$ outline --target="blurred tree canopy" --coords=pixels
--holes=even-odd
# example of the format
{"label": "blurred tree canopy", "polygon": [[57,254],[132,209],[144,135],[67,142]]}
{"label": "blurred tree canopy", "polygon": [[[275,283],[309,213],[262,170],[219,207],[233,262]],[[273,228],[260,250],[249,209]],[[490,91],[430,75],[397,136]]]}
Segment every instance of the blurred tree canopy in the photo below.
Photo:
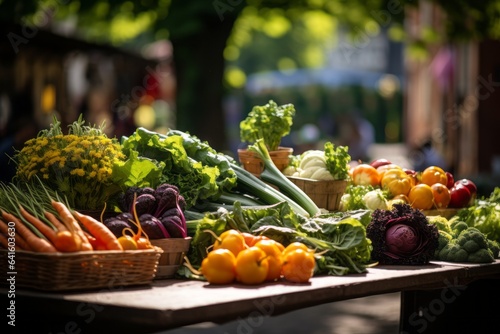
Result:
{"label": "blurred tree canopy", "polygon": [[[246,80],[241,65],[249,72],[277,69],[304,68],[319,66],[322,62],[319,47],[335,43],[335,30],[344,26],[354,40],[368,34],[375,34],[382,28],[387,29],[392,38],[411,43],[424,49],[428,43],[500,37],[500,0],[468,1],[464,0],[245,0],[184,1],[180,0],[84,0],[78,1],[56,0],[28,1],[0,0],[0,20],[38,26],[46,25],[47,15],[55,22],[73,20],[78,27],[78,35],[88,40],[105,43],[127,48],[137,48],[146,43],[161,39],[170,39],[174,50],[173,61],[177,83],[176,107],[178,128],[208,141],[215,149],[226,149],[225,127],[222,100],[226,89],[242,86]],[[407,41],[403,23],[407,7],[417,6],[424,1],[436,3],[446,12],[446,36],[438,35],[430,29],[419,35],[417,40]],[[242,54],[240,50],[250,45],[252,51]],[[271,39],[256,39],[257,34],[265,35]],[[296,27],[293,34],[289,34],[292,26]],[[288,39],[279,39],[288,34]]]}

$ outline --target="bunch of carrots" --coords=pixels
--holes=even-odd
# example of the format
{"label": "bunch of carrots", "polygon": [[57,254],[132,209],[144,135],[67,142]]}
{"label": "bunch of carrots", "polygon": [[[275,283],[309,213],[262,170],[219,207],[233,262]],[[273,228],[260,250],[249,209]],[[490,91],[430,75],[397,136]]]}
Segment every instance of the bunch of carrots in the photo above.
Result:
{"label": "bunch of carrots", "polygon": [[54,193],[50,193],[48,189],[37,189],[26,184],[22,189],[12,184],[7,185],[1,184],[0,189],[0,207],[1,211],[0,224],[0,247],[8,248],[8,237],[12,237],[12,230],[8,227],[15,227],[15,244],[16,250],[21,250],[47,253],[131,249],[123,246],[123,242],[112,233],[103,223],[92,217],[73,210]]}

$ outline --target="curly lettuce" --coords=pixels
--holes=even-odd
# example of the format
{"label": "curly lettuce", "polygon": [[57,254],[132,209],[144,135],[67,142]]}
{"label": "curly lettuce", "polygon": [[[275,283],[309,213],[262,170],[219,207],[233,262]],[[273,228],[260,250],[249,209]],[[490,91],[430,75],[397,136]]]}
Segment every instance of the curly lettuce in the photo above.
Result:
{"label": "curly lettuce", "polygon": [[[140,127],[131,136],[122,138],[122,150],[129,157],[134,157],[137,153],[143,162],[145,158],[158,162],[157,166],[161,168],[161,175],[157,180],[157,184],[166,183],[176,185],[184,197],[188,208],[194,205],[199,200],[218,198],[224,190],[231,189],[236,183],[236,175],[229,165],[228,159],[216,153],[208,145],[204,145],[194,137],[184,134],[179,131],[165,135],[150,131]],[[130,167],[140,169],[139,165]]]}
{"label": "curly lettuce", "polygon": [[326,166],[328,170],[333,177],[334,180],[349,180],[349,162],[351,161],[351,157],[348,153],[348,146],[336,146],[330,142],[326,142],[324,145],[324,153],[326,161]]}

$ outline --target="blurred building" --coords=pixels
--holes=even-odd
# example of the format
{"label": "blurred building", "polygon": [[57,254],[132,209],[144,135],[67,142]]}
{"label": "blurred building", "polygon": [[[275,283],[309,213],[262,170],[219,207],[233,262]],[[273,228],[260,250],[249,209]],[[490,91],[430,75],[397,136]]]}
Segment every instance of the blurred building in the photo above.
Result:
{"label": "blurred building", "polygon": [[[107,134],[120,136],[131,133],[137,125],[156,126],[170,126],[175,120],[173,114],[175,82],[170,67],[171,50],[157,45],[148,49],[146,54],[128,51],[107,45],[95,44],[73,37],[60,35],[45,29],[14,24],[0,23],[0,32],[5,38],[0,39],[0,140],[16,129],[12,129],[12,121],[22,116],[29,117],[40,128],[47,128],[55,115],[59,118],[64,128],[81,114],[88,123],[99,125],[105,122]],[[135,114],[138,109],[141,113]]]}
{"label": "blurred building", "polygon": [[[426,60],[416,60],[408,59],[406,67],[405,108],[405,131],[408,144],[416,147],[430,140],[434,148],[441,153],[446,162],[458,176],[470,176],[482,174],[492,175],[500,172],[495,169],[495,163],[500,160],[500,146],[496,145],[500,121],[498,106],[500,102],[500,58],[496,55],[500,45],[500,41],[484,40],[450,44],[436,44],[429,47],[430,57]],[[407,30],[412,40],[418,40],[425,26],[430,26],[443,34],[446,27],[446,17],[439,7],[428,2],[423,2],[419,8],[408,11]]]}

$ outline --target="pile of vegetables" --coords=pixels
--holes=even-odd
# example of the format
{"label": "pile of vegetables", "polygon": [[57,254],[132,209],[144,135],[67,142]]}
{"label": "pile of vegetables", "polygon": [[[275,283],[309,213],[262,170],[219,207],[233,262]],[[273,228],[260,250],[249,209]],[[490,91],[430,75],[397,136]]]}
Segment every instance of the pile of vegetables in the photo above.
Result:
{"label": "pile of vegetables", "polygon": [[371,256],[372,260],[377,261],[381,264],[402,265],[420,265],[427,264],[433,257],[438,246],[439,232],[436,225],[429,223],[426,216],[419,210],[413,208],[407,204],[395,204],[392,210],[384,210],[378,209],[372,212],[372,220],[366,228],[367,237],[372,241],[373,248]]}
{"label": "pile of vegetables", "polygon": [[104,224],[118,237],[122,236],[125,229],[130,229],[137,234],[138,228],[134,220],[134,210],[137,215],[139,224],[143,232],[147,235],[149,239],[176,238],[183,238],[187,237],[187,231],[184,211],[186,204],[184,199],[176,186],[165,183],[155,188],[147,187],[132,187],[128,188],[121,198],[120,204],[122,212],[113,217],[110,217],[104,220]]}
{"label": "pile of vegetables", "polygon": [[[232,229],[258,236],[264,236],[274,240],[286,246],[294,242],[300,242],[315,250],[316,266],[314,275],[345,275],[349,273],[364,273],[370,263],[371,243],[366,236],[365,227],[369,220],[369,210],[354,212],[350,215],[343,213],[322,214],[315,217],[307,217],[295,214],[287,202],[283,202],[269,206],[249,207],[243,207],[236,201],[233,212],[221,208],[218,212],[207,213],[200,219],[187,221],[189,235],[193,236],[188,257],[191,264],[195,267],[200,266],[203,260],[207,255],[207,250],[215,241],[214,235],[205,231],[211,230],[215,235],[219,236],[227,230]],[[190,277],[192,272],[181,269],[180,273]]]}
{"label": "pile of vegetables", "polygon": [[330,142],[326,142],[324,145],[324,150],[308,150],[299,155],[293,156],[288,167],[282,172],[287,176],[306,178],[314,180],[347,180],[350,178],[349,173],[349,163],[352,159],[348,153],[348,147],[344,146],[336,146]]}
{"label": "pile of vegetables", "polygon": [[[233,203],[237,201],[246,206],[265,205],[275,204],[285,201],[289,202],[295,213],[312,216],[320,211],[313,201],[279,171],[273,164],[266,146],[260,140],[249,148],[259,152],[266,166],[261,180],[240,166],[230,157],[216,151],[207,144],[196,137],[178,130],[171,130],[164,134],[153,132],[140,127],[129,137],[122,138],[122,147],[130,163],[128,167],[132,171],[139,168],[134,163],[146,164],[149,171],[156,170],[159,175],[156,183],[151,183],[152,187],[165,183],[176,185],[186,201],[186,211],[204,212],[213,211],[222,206],[227,205],[231,208]],[[152,171],[147,174],[152,176]]]}
{"label": "pile of vegetables", "polygon": [[497,241],[488,239],[484,234],[474,227],[469,226],[457,216],[454,217],[449,220],[441,216],[433,216],[429,218],[430,223],[435,224],[439,230],[439,244],[434,256],[434,260],[450,262],[488,263],[494,262],[495,259],[500,257],[500,248]]}
{"label": "pile of vegetables", "polygon": [[289,244],[286,248],[280,243],[264,236],[257,236],[247,233],[242,233],[234,229],[228,229],[219,236],[214,235],[215,240],[201,264],[200,270],[195,269],[188,264],[189,270],[205,279],[212,284],[229,284],[236,281],[243,284],[252,285],[268,282],[278,281],[282,278],[287,281],[298,283],[307,283],[314,274],[315,262],[314,251],[302,243],[296,242]]}
{"label": "pile of vegetables", "polygon": [[477,188],[471,180],[463,179],[456,181],[451,173],[437,166],[430,166],[421,172],[404,168],[385,159],[378,159],[369,163],[361,163],[352,167],[350,171],[352,181],[344,196],[341,200],[341,210],[350,210],[362,208],[377,209],[389,209],[392,203],[407,203],[417,209],[426,210],[441,210],[449,208],[458,209],[464,208],[472,204],[476,196]]}
{"label": "pile of vegetables", "polygon": [[[81,213],[72,209],[54,192],[41,186],[37,187],[27,184],[17,186],[11,183],[7,185],[1,183],[0,196],[1,209],[0,230],[0,243],[4,248],[8,248],[8,241],[14,241],[17,250],[22,250],[47,253],[110,250],[123,250],[121,243],[115,235],[104,225],[92,217]],[[152,248],[146,241],[143,248]]]}

